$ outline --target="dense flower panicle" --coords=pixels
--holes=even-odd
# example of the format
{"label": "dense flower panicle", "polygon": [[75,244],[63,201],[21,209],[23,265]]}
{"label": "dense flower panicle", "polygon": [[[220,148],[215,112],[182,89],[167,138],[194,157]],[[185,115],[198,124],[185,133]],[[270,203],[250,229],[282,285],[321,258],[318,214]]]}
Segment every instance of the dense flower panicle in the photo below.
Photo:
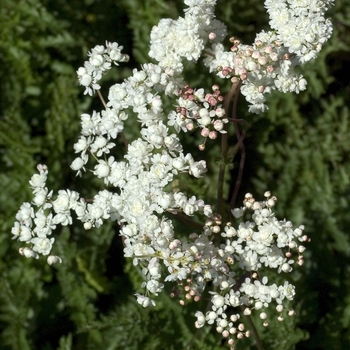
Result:
{"label": "dense flower panicle", "polygon": [[265,0],[265,6],[271,19],[269,24],[274,31],[258,33],[253,45],[242,45],[239,40],[232,39],[233,46],[230,51],[226,51],[221,43],[213,42],[208,50],[210,54],[204,61],[211,71],[218,71],[218,75],[223,78],[238,77],[243,83],[241,91],[251,105],[249,109],[250,112],[259,113],[264,111],[268,108],[265,103],[266,99],[264,95],[276,89],[283,92],[293,92],[298,93],[306,88],[306,80],[299,74],[295,73],[293,67],[315,58],[325,42],[329,39],[332,33],[332,26],[330,21],[324,18],[325,11],[333,4],[333,0],[323,1],[301,1],[295,0],[281,1]]}
{"label": "dense flower panicle", "polygon": [[[283,313],[294,314],[292,310],[287,311],[286,303],[295,297],[295,287],[287,281],[282,285],[270,283],[264,271],[271,270],[283,275],[292,271],[296,265],[303,265],[304,243],[309,241],[302,226],[295,228],[290,221],[277,219],[273,211],[277,199],[266,192],[264,201],[256,201],[250,193],[246,194],[242,207],[230,210],[234,220],[225,223],[208,203],[194,195],[181,192],[176,183],[179,173],[201,179],[207,171],[207,160],[194,158],[192,154],[185,151],[178,134],[198,130],[204,140],[198,149],[204,151],[206,142],[227,133],[230,117],[225,99],[216,84],[209,93],[202,88],[193,88],[184,82],[181,75],[184,59],[194,63],[203,56],[203,64],[222,79],[229,79],[250,104],[249,112],[259,113],[267,109],[265,95],[274,90],[298,93],[306,88],[306,80],[294,71],[294,67],[315,57],[332,32],[332,25],[324,16],[327,9],[333,4],[333,0],[265,0],[265,6],[270,17],[271,31],[258,33],[252,45],[246,45],[231,37],[231,48],[226,52],[223,41],[227,33],[225,25],[215,18],[214,9],[217,0],[185,0],[185,15],[177,20],[163,19],[152,29],[149,55],[159,64],[145,63],[140,70],[134,69],[130,77],[110,87],[104,111],[81,114],[81,134],[74,146],[76,157],[70,167],[79,175],[88,170],[107,186],[95,195],[92,200],[84,200],[76,191],[60,190],[55,196],[46,185],[48,170],[45,165],[39,165],[37,174],[33,175],[29,182],[33,195],[32,203],[23,203],[18,212],[12,231],[13,238],[25,245],[18,252],[28,258],[46,257],[48,264],[61,263],[63,259],[53,254],[55,238],[52,234],[58,225],[71,225],[75,215],[86,230],[99,227],[107,220],[118,221],[124,246],[124,256],[134,259],[132,264],[140,266],[144,281],[141,285],[145,295],[136,293],[137,302],[147,308],[155,305],[153,298],[163,290],[165,282],[174,282],[179,289],[172,296],[184,294],[180,303],[184,304],[186,300],[199,300],[209,284],[215,287],[215,292],[211,292],[211,307],[207,312],[197,311],[195,328],[216,324],[216,330],[233,346],[235,340],[251,336],[240,318],[240,307],[245,316],[257,311],[264,325],[268,324],[267,309],[273,304],[281,321]],[[77,72],[79,83],[85,87],[85,94],[91,95],[100,89],[99,80],[112,66],[128,60],[128,56],[121,53],[122,47],[115,43],[95,46],[88,54],[89,58]],[[181,240],[171,219],[192,223],[197,230]],[[140,136],[128,141],[123,132],[128,117],[133,117]],[[164,96],[172,102],[173,110],[165,110]],[[117,137],[122,139],[125,149],[122,153],[117,145]]]}
{"label": "dense flower panicle", "polygon": [[156,59],[161,67],[171,67],[177,72],[181,72],[183,68],[182,59],[184,58],[190,61],[197,61],[201,55],[209,38],[209,33],[215,33],[215,41],[222,41],[226,35],[226,26],[221,22],[215,19],[214,8],[216,1],[210,0],[205,0],[201,1],[184,1],[190,7],[185,10],[185,18],[180,17],[178,20],[166,19],[161,19],[157,26],[153,27],[151,34],[149,57]]}
{"label": "dense flower panicle", "polygon": [[278,37],[291,54],[295,54],[298,60],[303,63],[315,58],[317,54],[321,49],[324,43],[331,37],[332,31],[332,25],[330,21],[323,16],[327,10],[335,1],[329,0],[324,1],[314,0],[303,1],[291,0],[284,2],[278,2],[271,0],[265,0],[265,6],[270,17],[270,25],[272,29],[276,30]]}

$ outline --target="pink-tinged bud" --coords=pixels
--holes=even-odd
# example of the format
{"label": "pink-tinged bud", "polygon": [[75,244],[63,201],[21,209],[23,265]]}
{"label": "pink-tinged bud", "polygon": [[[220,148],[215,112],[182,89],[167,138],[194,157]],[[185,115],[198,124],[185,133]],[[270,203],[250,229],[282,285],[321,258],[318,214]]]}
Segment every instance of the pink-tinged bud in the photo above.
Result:
{"label": "pink-tinged bud", "polygon": [[251,48],[247,48],[244,52],[246,56],[251,56],[253,53],[253,49]]}
{"label": "pink-tinged bud", "polygon": [[229,75],[229,73],[227,69],[223,69],[225,70],[222,70],[222,75],[225,76]]}
{"label": "pink-tinged bud", "polygon": [[268,73],[272,73],[274,71],[274,67],[271,65],[269,65],[266,69],[266,70]]}
{"label": "pink-tinged bud", "polygon": [[234,45],[238,46],[241,42],[239,41],[241,40],[237,40],[237,39],[233,41]]}
{"label": "pink-tinged bud", "polygon": [[170,242],[169,247],[169,249],[173,250],[177,248],[179,244],[180,241],[177,239],[173,240],[175,241]]}
{"label": "pink-tinged bud", "polygon": [[229,336],[229,332],[226,330],[225,329],[222,333],[222,335],[225,339],[226,338]]}
{"label": "pink-tinged bud", "polygon": [[194,101],[194,94],[193,96],[192,94],[188,96],[188,100],[192,101],[193,99]]}
{"label": "pink-tinged bud", "polygon": [[262,93],[264,92],[265,88],[264,86],[259,86],[258,89],[259,92]]}
{"label": "pink-tinged bud", "polygon": [[[250,315],[251,314],[251,310],[249,308],[245,308],[243,312],[244,315]],[[243,328],[242,330],[244,330]]]}
{"label": "pink-tinged bud", "polygon": [[209,100],[213,95],[211,93],[207,93],[205,96],[205,99],[208,103],[209,101]]}
{"label": "pink-tinged bud", "polygon": [[237,52],[238,51],[238,47],[236,46],[232,46],[230,49],[231,52]]}
{"label": "pink-tinged bud", "polygon": [[272,51],[272,47],[270,46],[265,46],[263,50],[264,50],[265,53],[271,53]]}
{"label": "pink-tinged bud", "polygon": [[300,253],[304,252],[306,248],[304,246],[300,246],[299,245],[298,250]]}
{"label": "pink-tinged bud", "polygon": [[217,102],[216,98],[212,96],[208,101],[211,106],[216,106]]}
{"label": "pink-tinged bud", "polygon": [[261,40],[256,40],[255,43],[256,46],[259,47],[263,45],[261,44],[263,44]]}
{"label": "pink-tinged bud", "polygon": [[243,74],[241,74],[240,77],[241,80],[246,80],[247,78],[247,74],[245,73]]}
{"label": "pink-tinged bud", "polygon": [[200,144],[198,147],[198,148],[200,151],[204,151],[205,149],[205,144]]}
{"label": "pink-tinged bud", "polygon": [[209,35],[209,39],[212,40],[214,40],[216,38],[216,34],[214,33],[210,33]]}
{"label": "pink-tinged bud", "polygon": [[243,61],[242,58],[237,57],[235,58],[234,59],[234,64],[235,66],[239,66],[243,65]]}
{"label": "pink-tinged bud", "polygon": [[186,125],[186,129],[190,131],[192,131],[194,129],[194,125],[192,121],[189,121]]}
{"label": "pink-tinged bud", "polygon": [[205,137],[205,138],[209,136],[210,130],[207,128],[203,128],[201,131],[201,136]]}
{"label": "pink-tinged bud", "polygon": [[268,62],[267,61],[266,57],[262,56],[258,58],[258,63],[262,65],[264,65]]}
{"label": "pink-tinged bud", "polygon": [[285,60],[289,60],[290,59],[290,55],[291,54],[288,53],[284,54],[283,59]]}
{"label": "pink-tinged bud", "polygon": [[258,51],[253,51],[252,56],[252,58],[256,59],[260,57],[260,52]]}
{"label": "pink-tinged bud", "polygon": [[220,96],[217,97],[218,101],[221,102],[224,100],[224,97],[220,95]]}
{"label": "pink-tinged bud", "polygon": [[270,57],[272,61],[277,61],[278,59],[278,54],[276,52],[272,52],[271,54],[270,52]]}
{"label": "pink-tinged bud", "polygon": [[212,86],[212,89],[214,92],[219,90],[219,86],[216,84]]}
{"label": "pink-tinged bud", "polygon": [[225,124],[221,121],[223,120],[217,120],[214,122],[214,126],[215,130],[220,131],[223,129],[224,125]]}
{"label": "pink-tinged bud", "polygon": [[217,132],[215,131],[211,131],[209,134],[209,138],[212,139],[216,139],[217,137]]}

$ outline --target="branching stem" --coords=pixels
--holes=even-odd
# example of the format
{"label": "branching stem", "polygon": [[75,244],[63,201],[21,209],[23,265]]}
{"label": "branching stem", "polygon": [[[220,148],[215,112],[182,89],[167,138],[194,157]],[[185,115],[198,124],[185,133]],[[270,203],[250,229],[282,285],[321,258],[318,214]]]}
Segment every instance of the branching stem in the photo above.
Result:
{"label": "branching stem", "polygon": [[[217,214],[222,215],[223,210],[224,192],[223,194],[225,171],[227,166],[226,161],[227,163],[228,136],[227,133],[223,134],[222,133],[221,150],[222,162],[220,166],[218,178],[217,203]],[[230,102],[234,95],[237,90],[237,88],[240,84],[240,82],[235,82],[237,83],[233,83],[228,94],[225,96],[224,103],[225,114],[228,118],[229,108]]]}
{"label": "branching stem", "polygon": [[[255,338],[256,344],[258,350],[264,350],[258,332],[252,319],[250,315],[245,315],[246,318],[249,325],[249,328],[252,333],[254,338]],[[244,308],[245,307],[241,306],[242,313],[244,313]]]}

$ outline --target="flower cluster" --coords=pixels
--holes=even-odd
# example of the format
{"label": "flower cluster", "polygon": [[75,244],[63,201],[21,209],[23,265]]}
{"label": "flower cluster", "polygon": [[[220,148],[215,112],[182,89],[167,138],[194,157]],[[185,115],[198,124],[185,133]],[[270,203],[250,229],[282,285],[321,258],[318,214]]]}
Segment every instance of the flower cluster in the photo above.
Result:
{"label": "flower cluster", "polygon": [[[294,300],[295,287],[286,281],[281,285],[270,283],[264,271],[268,270],[283,274],[291,272],[295,266],[303,264],[304,243],[309,241],[301,226],[294,228],[290,221],[277,219],[273,211],[277,199],[266,191],[264,201],[258,202],[248,193],[241,208],[227,208],[228,218],[224,217],[222,208],[213,208],[205,200],[194,195],[175,190],[173,185],[179,174],[186,174],[195,178],[203,177],[207,171],[205,159],[197,160],[183,149],[178,133],[199,129],[204,141],[199,148],[204,152],[207,139],[215,140],[222,135],[222,155],[226,156],[228,123],[236,119],[227,111],[232,95],[222,97],[218,84],[207,94],[203,88],[192,88],[180,77],[183,67],[182,60],[196,61],[203,56],[205,66],[222,78],[230,78],[234,88],[241,92],[251,104],[249,110],[256,113],[266,110],[264,94],[276,89],[285,92],[298,92],[305,89],[306,83],[302,76],[293,72],[293,67],[314,57],[331,33],[331,25],[323,16],[332,1],[313,1],[295,0],[265,1],[273,31],[258,33],[253,45],[244,45],[232,37],[230,51],[226,51],[222,43],[226,34],[226,28],[214,15],[215,0],[186,0],[185,18],[161,20],[151,33],[150,56],[160,64],[144,64],[140,70],[134,69],[130,77],[110,87],[106,103],[98,90],[105,110],[81,114],[81,135],[73,147],[77,156],[70,166],[80,176],[87,170],[102,180],[106,188],[97,193],[92,200],[84,200],[76,191],[60,190],[56,196],[46,186],[48,171],[46,166],[40,165],[30,181],[33,192],[33,203],[24,203],[18,211],[12,233],[14,238],[27,245],[19,249],[23,256],[38,258],[40,254],[46,256],[49,264],[62,261],[60,257],[50,254],[55,240],[52,234],[58,225],[66,226],[73,224],[72,214],[88,229],[101,226],[105,220],[118,221],[124,246],[124,256],[133,259],[133,263],[140,266],[144,280],[141,286],[145,294],[136,293],[138,303],[145,307],[156,305],[153,297],[162,291],[166,282],[170,282],[186,290],[185,299],[200,300],[209,283],[216,288],[211,293],[211,308],[208,312],[197,311],[196,327],[215,324],[218,331],[233,349],[235,339],[251,336],[240,316],[240,307],[246,316],[257,310],[264,325],[268,325],[268,309],[273,303],[281,322],[284,314],[293,315],[295,311],[286,309],[285,301]],[[112,65],[129,60],[118,44],[106,42],[106,46],[97,46],[90,51],[88,60],[77,72],[79,82],[90,96],[100,88],[98,81]],[[133,118],[140,135],[132,140],[127,140],[123,131],[128,118]],[[173,220],[183,221],[195,229],[187,238],[176,233]],[[163,98],[172,99],[174,110],[165,111]],[[236,148],[244,141],[242,134]],[[218,203],[223,201],[218,190]],[[223,163],[231,161],[223,158]]]}
{"label": "flower cluster", "polygon": [[[65,215],[70,205],[69,194],[74,198],[76,194],[68,191],[67,196],[62,196],[55,201],[50,203],[52,193],[46,186],[46,182],[48,171],[46,166],[38,165],[39,174],[33,175],[30,181],[34,196],[32,203],[23,203],[16,216],[16,221],[12,229],[13,239],[16,239],[29,245],[29,247],[23,247],[19,249],[20,254],[28,258],[30,257],[39,258],[39,254],[46,255],[50,254],[55,238],[50,238],[52,231],[56,229],[56,225],[60,223],[63,225],[71,224],[72,220],[70,216]],[[62,261],[58,256],[49,255],[46,261],[50,264]],[[47,215],[47,211],[54,206],[56,210],[57,215],[53,216],[51,212]],[[36,212],[35,207],[39,209]]]}
{"label": "flower cluster", "polygon": [[317,0],[293,0],[283,1],[265,0],[265,6],[270,17],[270,25],[277,33],[278,39],[281,41],[291,54],[295,54],[298,60],[302,63],[315,58],[317,54],[321,49],[324,43],[331,37],[332,31],[332,25],[330,21],[323,16],[330,6],[334,4],[334,0],[325,0],[321,1]]}
{"label": "flower cluster", "polygon": [[217,70],[220,77],[227,78],[233,77],[235,79],[239,78],[242,82],[241,92],[251,104],[249,107],[249,112],[259,113],[268,109],[265,104],[266,99],[264,95],[275,89],[285,92],[294,92],[298,93],[306,88],[306,80],[299,74],[293,73],[293,67],[295,63],[292,56],[279,40],[276,34],[272,32],[261,32],[257,36],[253,45],[242,45],[239,40],[232,39],[233,45],[230,52],[225,52],[223,44],[215,44],[211,46],[212,53],[215,58],[208,56],[205,61],[211,71]]}
{"label": "flower cluster", "polygon": [[[207,141],[207,138],[214,140],[218,137],[218,132],[222,134],[227,132],[224,128],[228,121],[225,117],[225,111],[221,103],[225,99],[220,93],[219,86],[215,85],[212,88],[214,92],[205,94],[203,89],[195,90],[186,85],[183,90],[179,90],[180,96],[177,101],[178,105],[175,111],[170,112],[168,116],[168,125],[173,126],[177,132],[183,131],[184,132],[191,131],[197,128],[201,128],[201,134]],[[199,149],[204,150],[204,142]]]}
{"label": "flower cluster", "polygon": [[295,73],[293,67],[315,58],[325,42],[329,39],[332,33],[332,26],[330,21],[324,17],[326,10],[333,4],[334,0],[323,0],[302,1],[296,0],[281,1],[265,0],[265,6],[270,17],[270,25],[273,31],[258,33],[253,45],[244,45],[234,38],[230,39],[233,44],[230,51],[226,51],[222,43],[226,35],[226,28],[221,22],[215,19],[213,9],[216,1],[189,1],[184,3],[190,6],[185,17],[176,21],[168,19],[162,20],[157,27],[153,28],[151,35],[151,49],[149,55],[157,60],[161,66],[169,66],[178,71],[182,70],[182,57],[190,61],[197,61],[202,53],[205,57],[204,64],[212,71],[218,71],[218,75],[223,78],[238,77],[244,82],[241,91],[251,105],[248,111],[258,113],[267,110],[265,94],[277,89],[283,92],[293,92],[298,93],[306,88],[306,80],[299,74]]}
{"label": "flower cluster", "polygon": [[[243,307],[245,316],[257,310],[266,327],[268,324],[266,311],[271,303],[275,304],[279,321],[283,320],[284,301],[293,300],[295,293],[295,287],[286,281],[283,285],[268,284],[268,277],[260,275],[260,270],[266,267],[277,270],[278,273],[291,273],[294,264],[303,265],[303,254],[305,247],[301,244],[310,240],[303,232],[304,227],[293,228],[292,223],[285,220],[281,221],[276,218],[272,210],[277,200],[270,193],[265,192],[266,200],[261,202],[256,201],[251,194],[246,194],[243,208],[237,208],[231,211],[236,219],[242,219],[247,212],[253,212],[249,221],[241,221],[236,230],[230,221],[226,224],[220,234],[226,240],[218,248],[211,244],[215,234],[220,232],[221,220],[207,220],[202,236],[197,237],[189,250],[192,254],[190,259],[185,260],[192,270],[191,279],[189,284],[192,295],[200,295],[207,281],[211,281],[221,291],[212,293],[211,301],[212,305],[211,310],[204,313],[198,310],[196,314],[197,320],[195,324],[197,328],[203,327],[206,323],[211,324],[216,323],[217,330],[223,337],[228,339],[229,344],[234,344],[234,337],[240,338],[250,335],[250,332],[243,332],[245,326],[234,324],[241,318],[236,308]],[[290,316],[295,315],[292,309],[285,312]],[[207,243],[203,245],[203,238],[207,237]]]}
{"label": "flower cluster", "polygon": [[103,74],[111,68],[112,61],[116,65],[118,65],[118,62],[126,62],[129,60],[129,56],[121,53],[123,47],[118,45],[117,43],[111,43],[107,42],[105,47],[102,45],[95,46],[88,54],[90,60],[85,62],[84,67],[79,68],[77,73],[80,84],[86,87],[84,94],[88,94],[92,96],[95,91],[100,89],[98,82],[102,77]]}
{"label": "flower cluster", "polygon": [[157,26],[153,27],[151,34],[150,47],[149,56],[157,60],[161,67],[171,67],[177,72],[181,72],[183,68],[182,59],[184,58],[191,62],[199,59],[209,39],[209,34],[215,37],[214,41],[222,41],[226,35],[226,26],[221,22],[215,19],[214,8],[217,0],[203,0],[199,1],[193,0],[185,0],[184,3],[189,6],[185,13],[185,18],[180,17],[176,20],[168,19],[161,19]]}

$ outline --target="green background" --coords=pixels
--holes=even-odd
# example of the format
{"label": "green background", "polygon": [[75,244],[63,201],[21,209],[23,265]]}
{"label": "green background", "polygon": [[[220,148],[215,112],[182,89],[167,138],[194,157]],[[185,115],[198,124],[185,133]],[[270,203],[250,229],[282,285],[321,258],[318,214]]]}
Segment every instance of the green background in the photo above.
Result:
{"label": "green background", "polygon": [[[199,332],[193,327],[196,305],[180,306],[165,293],[158,298],[157,307],[152,310],[140,308],[133,296],[141,281],[138,271],[124,258],[117,226],[110,223],[87,232],[78,224],[57,232],[56,248],[64,259],[62,264],[50,267],[42,260],[27,259],[17,254],[20,244],[10,239],[15,215],[22,202],[32,200],[28,182],[38,163],[47,164],[50,170],[48,184],[55,191],[68,187],[90,198],[102,187],[102,183],[90,177],[77,178],[68,166],[74,158],[73,145],[78,138],[80,127],[80,114],[101,108],[99,101],[83,95],[83,89],[78,86],[75,72],[83,63],[90,48],[107,40],[118,42],[131,57],[130,62],[109,73],[104,79],[102,93],[106,93],[108,86],[129,76],[133,68],[149,61],[147,57],[150,30],[161,18],[182,15],[183,2],[154,0],[51,0],[2,0],[0,6],[0,300],[0,349],[123,349],[127,350],[138,349],[226,349],[214,330],[206,329]],[[316,59],[300,68],[308,82],[308,89],[298,95],[274,93],[268,98],[269,111],[262,115],[249,115],[243,97],[239,102],[239,116],[247,121],[246,152],[247,156],[240,199],[247,190],[259,196],[268,189],[278,197],[277,212],[280,218],[287,218],[297,225],[305,223],[307,233],[312,239],[305,254],[305,265],[289,278],[298,287],[294,304],[297,315],[281,323],[273,319],[266,330],[257,323],[265,349],[348,349],[350,316],[350,214],[350,128],[349,121],[350,7],[347,0],[338,0],[328,14],[334,25],[334,35]],[[267,29],[268,20],[260,0],[219,1],[216,14],[227,25],[230,33],[249,45],[260,30]],[[192,86],[211,86],[213,81],[201,64],[189,67],[186,77]],[[255,349],[253,341],[238,343],[237,349]],[[191,183],[193,192],[204,192],[202,184]],[[188,137],[187,146],[198,141],[193,137]],[[212,158],[219,157],[214,148]]]}

